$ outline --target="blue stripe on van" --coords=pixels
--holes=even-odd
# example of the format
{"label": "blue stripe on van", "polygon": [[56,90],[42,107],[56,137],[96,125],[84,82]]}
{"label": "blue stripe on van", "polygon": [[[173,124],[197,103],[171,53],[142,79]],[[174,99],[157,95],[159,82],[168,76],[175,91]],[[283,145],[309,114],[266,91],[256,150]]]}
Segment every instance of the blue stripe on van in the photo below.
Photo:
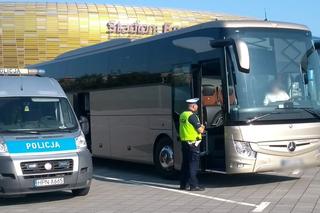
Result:
{"label": "blue stripe on van", "polygon": [[8,150],[8,152],[13,154],[24,153],[30,153],[51,152],[56,152],[63,151],[76,150],[76,146],[75,139],[73,138],[63,138],[62,139],[58,139],[36,140],[17,140],[7,141],[5,142],[7,146]]}

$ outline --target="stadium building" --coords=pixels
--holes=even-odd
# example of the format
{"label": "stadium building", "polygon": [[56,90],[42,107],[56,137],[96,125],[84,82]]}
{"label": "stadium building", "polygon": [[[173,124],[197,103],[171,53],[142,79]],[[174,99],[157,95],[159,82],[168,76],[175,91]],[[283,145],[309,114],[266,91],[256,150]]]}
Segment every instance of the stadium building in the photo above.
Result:
{"label": "stadium building", "polygon": [[245,19],[245,17],[234,16],[226,14],[203,12],[143,7],[130,7],[114,5],[105,5],[77,3],[21,3],[7,2],[5,3],[0,3],[0,68],[24,67],[32,64],[50,60],[67,51],[86,46],[117,38],[126,38],[137,39],[205,22],[212,20],[226,20]]}

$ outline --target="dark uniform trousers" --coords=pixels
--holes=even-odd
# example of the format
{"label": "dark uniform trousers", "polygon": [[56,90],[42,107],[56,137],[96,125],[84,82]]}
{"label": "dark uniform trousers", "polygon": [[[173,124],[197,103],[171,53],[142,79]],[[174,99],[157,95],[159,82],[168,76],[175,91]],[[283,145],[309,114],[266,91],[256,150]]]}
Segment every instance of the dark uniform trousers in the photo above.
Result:
{"label": "dark uniform trousers", "polygon": [[186,142],[182,142],[182,157],[181,176],[180,185],[181,187],[185,187],[189,184],[191,188],[196,187],[198,187],[198,183],[197,174],[199,166],[199,162],[200,156],[199,145],[198,147],[193,144],[190,144]]}

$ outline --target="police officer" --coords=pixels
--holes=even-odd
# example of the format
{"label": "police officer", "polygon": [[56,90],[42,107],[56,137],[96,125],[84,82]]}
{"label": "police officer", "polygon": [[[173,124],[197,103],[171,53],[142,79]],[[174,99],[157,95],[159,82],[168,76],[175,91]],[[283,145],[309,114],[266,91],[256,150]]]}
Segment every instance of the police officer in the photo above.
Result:
{"label": "police officer", "polygon": [[199,118],[196,114],[198,107],[197,103],[199,100],[198,98],[195,98],[186,100],[188,106],[188,110],[182,113],[179,118],[179,132],[182,148],[182,153],[183,157],[181,171],[180,189],[185,190],[190,186],[190,191],[202,191],[205,189],[199,186],[197,177],[197,173],[199,166],[200,151],[199,150],[199,144],[202,138],[201,134],[204,132],[205,128],[200,122]]}

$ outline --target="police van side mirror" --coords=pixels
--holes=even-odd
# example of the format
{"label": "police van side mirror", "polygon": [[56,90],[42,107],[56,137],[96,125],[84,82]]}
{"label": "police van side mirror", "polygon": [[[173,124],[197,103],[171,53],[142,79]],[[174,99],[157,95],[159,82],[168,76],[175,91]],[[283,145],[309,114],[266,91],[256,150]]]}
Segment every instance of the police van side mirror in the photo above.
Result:
{"label": "police van side mirror", "polygon": [[79,119],[80,126],[82,131],[84,135],[87,135],[89,132],[89,119],[88,121],[87,117],[84,116],[80,116]]}
{"label": "police van side mirror", "polygon": [[241,72],[248,73],[250,72],[250,62],[249,49],[247,45],[244,41],[240,40],[227,39],[225,40],[212,40],[210,43],[210,45],[214,48],[223,48],[228,46],[232,46],[234,50],[236,56],[236,60],[238,67],[238,68]]}

